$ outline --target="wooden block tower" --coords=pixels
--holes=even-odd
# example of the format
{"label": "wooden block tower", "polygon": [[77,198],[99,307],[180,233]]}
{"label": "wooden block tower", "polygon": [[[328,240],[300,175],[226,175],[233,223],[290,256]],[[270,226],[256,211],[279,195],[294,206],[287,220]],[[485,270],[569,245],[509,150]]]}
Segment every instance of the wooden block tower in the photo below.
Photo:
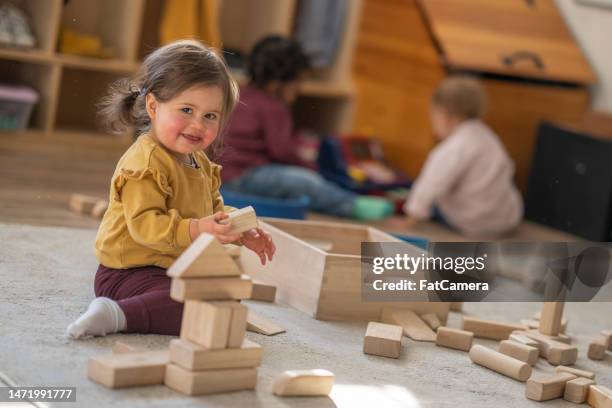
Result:
{"label": "wooden block tower", "polygon": [[185,303],[180,338],[172,341],[170,345],[169,362],[166,368],[164,383],[171,388],[189,395],[199,395],[250,389],[254,389],[257,381],[257,367],[261,364],[262,350],[260,346],[245,339],[247,307],[241,304],[239,300],[251,298],[252,282],[246,275],[241,276],[239,268],[225,249],[212,235],[202,233],[166,272],[172,278],[171,297],[176,300]]}

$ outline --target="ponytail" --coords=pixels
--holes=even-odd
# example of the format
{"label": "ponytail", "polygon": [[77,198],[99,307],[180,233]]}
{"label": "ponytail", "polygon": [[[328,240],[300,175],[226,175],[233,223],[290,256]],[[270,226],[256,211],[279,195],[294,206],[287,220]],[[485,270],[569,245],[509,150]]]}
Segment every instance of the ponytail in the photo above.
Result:
{"label": "ponytail", "polygon": [[99,103],[99,113],[110,131],[114,133],[123,133],[127,131],[135,131],[140,134],[147,129],[149,125],[149,120],[145,106],[145,98],[146,94],[140,90],[138,86],[131,80],[124,78],[116,81],[111,85],[108,93]]}

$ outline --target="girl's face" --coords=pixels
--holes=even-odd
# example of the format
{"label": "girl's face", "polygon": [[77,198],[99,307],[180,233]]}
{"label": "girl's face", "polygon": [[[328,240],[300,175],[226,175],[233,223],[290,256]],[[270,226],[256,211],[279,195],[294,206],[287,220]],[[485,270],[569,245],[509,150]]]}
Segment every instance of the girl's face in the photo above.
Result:
{"label": "girl's face", "polygon": [[218,135],[223,106],[223,93],[219,86],[206,86],[201,85],[188,88],[167,102],[160,102],[150,92],[146,97],[146,108],[151,121],[152,136],[156,138],[164,147],[179,155],[186,155],[197,151],[206,149],[215,139]]}

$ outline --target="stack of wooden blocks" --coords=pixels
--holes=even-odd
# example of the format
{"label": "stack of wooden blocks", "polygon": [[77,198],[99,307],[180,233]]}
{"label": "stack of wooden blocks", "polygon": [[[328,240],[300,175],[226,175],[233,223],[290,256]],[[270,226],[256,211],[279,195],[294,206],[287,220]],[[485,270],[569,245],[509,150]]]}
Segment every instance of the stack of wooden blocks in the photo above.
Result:
{"label": "stack of wooden blocks", "polygon": [[170,345],[169,362],[166,369],[164,382],[168,387],[189,395],[200,395],[212,393],[254,389],[257,381],[257,368],[261,363],[262,351],[261,347],[245,338],[248,309],[238,300],[251,298],[252,284],[248,276],[241,276],[239,268],[223,247],[212,235],[203,234],[178,259],[166,273],[172,278],[171,297],[175,300],[185,303],[180,338],[173,340]]}

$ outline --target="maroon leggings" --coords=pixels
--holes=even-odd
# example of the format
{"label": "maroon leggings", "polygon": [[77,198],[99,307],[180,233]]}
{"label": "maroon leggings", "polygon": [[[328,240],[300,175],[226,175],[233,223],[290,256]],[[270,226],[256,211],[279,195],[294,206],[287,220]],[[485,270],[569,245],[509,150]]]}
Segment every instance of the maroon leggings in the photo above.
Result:
{"label": "maroon leggings", "polygon": [[102,296],[110,298],[118,302],[126,317],[126,333],[151,333],[167,335],[179,335],[183,310],[183,304],[173,300],[169,297],[171,280],[166,274],[166,270],[155,266],[149,266],[126,269],[113,269],[100,265],[96,273],[94,288],[96,297]]}

